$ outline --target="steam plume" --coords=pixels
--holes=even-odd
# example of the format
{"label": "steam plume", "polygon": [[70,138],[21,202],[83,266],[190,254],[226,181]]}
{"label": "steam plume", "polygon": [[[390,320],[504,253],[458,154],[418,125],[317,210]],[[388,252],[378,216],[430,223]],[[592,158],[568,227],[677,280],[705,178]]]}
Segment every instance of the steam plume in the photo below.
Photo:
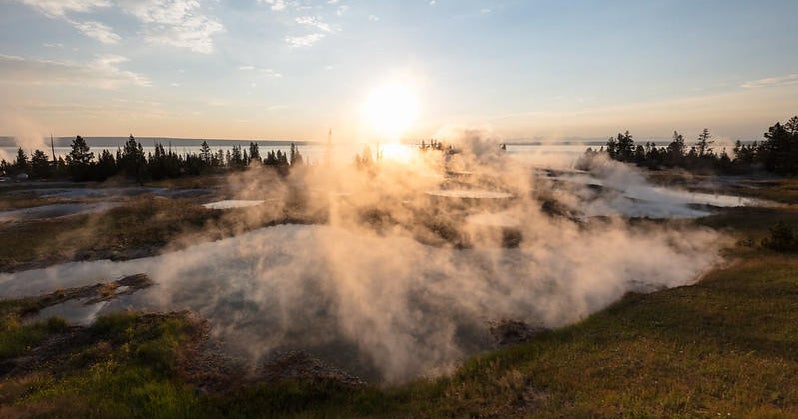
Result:
{"label": "steam plume", "polygon": [[[74,263],[14,274],[0,274],[0,283],[7,293],[27,293],[33,286],[71,286],[78,282],[145,272],[159,285],[115,303],[108,310],[128,306],[158,309],[192,308],[210,320],[214,334],[253,363],[279,350],[302,349],[374,381],[392,383],[447,371],[469,355],[492,346],[487,325],[499,319],[513,319],[539,326],[556,327],[576,322],[627,294],[690,284],[721,260],[718,251],[725,239],[710,229],[641,223],[632,226],[619,216],[581,221],[576,215],[590,195],[593,201],[604,199],[575,183],[564,189],[539,178],[529,167],[498,151],[498,143],[475,132],[468,132],[456,140],[458,154],[422,153],[410,162],[395,162],[384,156],[381,164],[356,170],[351,163],[295,170],[288,179],[269,178],[254,170],[230,178],[237,198],[270,197],[268,204],[241,212],[242,217],[266,217],[293,204],[326,214],[326,225],[283,225],[253,231],[150,258],[115,263],[107,261]],[[464,189],[478,198],[480,191],[499,191],[513,198],[450,199],[434,191]],[[551,211],[550,200],[558,201],[565,209]]]}

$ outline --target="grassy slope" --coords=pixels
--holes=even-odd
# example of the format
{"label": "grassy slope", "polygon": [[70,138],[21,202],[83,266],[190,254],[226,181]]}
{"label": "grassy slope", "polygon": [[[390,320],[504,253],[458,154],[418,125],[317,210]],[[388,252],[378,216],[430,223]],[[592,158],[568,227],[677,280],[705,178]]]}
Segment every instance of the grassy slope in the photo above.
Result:
{"label": "grassy slope", "polygon": [[[527,344],[496,351],[470,359],[452,376],[388,389],[347,390],[332,383],[293,383],[252,385],[225,395],[199,395],[172,367],[191,329],[185,319],[167,316],[169,327],[161,327],[159,322],[141,322],[141,315],[130,314],[104,321],[114,325],[95,342],[75,354],[88,366],[55,373],[44,371],[0,381],[0,416],[47,416],[57,412],[64,416],[241,417],[286,415],[347,417],[356,416],[529,416],[552,417],[607,416],[695,416],[798,417],[798,257],[770,252],[749,244],[727,250],[731,265],[713,272],[695,286],[677,288],[646,295],[632,295],[576,325],[545,334]],[[734,211],[702,220],[703,224],[725,229],[742,240],[761,238],[776,218],[797,224],[798,215],[794,207],[776,210]],[[11,342],[15,355],[64,326],[58,322],[23,326],[13,319],[13,303],[1,303],[0,342]]]}

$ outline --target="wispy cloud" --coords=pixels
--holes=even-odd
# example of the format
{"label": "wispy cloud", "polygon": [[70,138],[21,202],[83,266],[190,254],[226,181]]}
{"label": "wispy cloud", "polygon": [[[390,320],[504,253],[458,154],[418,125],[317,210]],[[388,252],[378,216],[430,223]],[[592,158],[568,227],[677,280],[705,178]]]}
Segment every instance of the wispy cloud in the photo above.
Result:
{"label": "wispy cloud", "polygon": [[776,87],[798,84],[798,74],[789,74],[783,76],[766,78],[750,81],[744,83],[740,86],[747,89],[754,88]]}
{"label": "wispy cloud", "polygon": [[110,7],[112,2],[105,0],[18,0],[22,3],[31,6],[47,16],[52,18],[63,17],[69,12],[77,12],[84,13],[92,11],[99,8]]}
{"label": "wispy cloud", "polygon": [[374,22],[378,21],[381,19],[377,16],[372,14],[368,16],[368,20]]}
{"label": "wispy cloud", "polygon": [[36,85],[59,85],[82,86],[104,89],[115,89],[125,86],[151,86],[150,80],[143,75],[120,68],[121,64],[127,62],[127,58],[116,55],[104,55],[98,56],[92,61],[88,63],[79,63],[12,56],[0,54],[0,83]]}
{"label": "wispy cloud", "polygon": [[253,72],[257,69],[257,73],[263,76],[270,78],[279,78],[283,75],[270,68],[259,68],[255,66],[251,65],[238,66],[238,69],[241,71]]}
{"label": "wispy cloud", "polygon": [[320,30],[326,32],[334,32],[330,25],[322,21],[321,18],[308,16],[301,17],[296,17],[295,22],[301,25],[309,26]]}
{"label": "wispy cloud", "polygon": [[340,5],[336,10],[336,16],[340,17],[344,15],[349,9],[350,7],[347,5]]}
{"label": "wispy cloud", "polygon": [[258,3],[271,5],[270,6],[271,10],[277,11],[281,11],[286,9],[287,6],[285,1],[283,0],[258,0]]}
{"label": "wispy cloud", "polygon": [[202,10],[200,2],[196,0],[174,0],[170,1],[150,0],[120,0],[120,6],[128,13],[135,17],[144,24],[144,34],[147,41],[152,43],[168,45],[188,49],[195,52],[208,54],[214,51],[213,35],[224,30],[223,25],[211,17],[205,15]]}
{"label": "wispy cloud", "polygon": [[28,5],[50,18],[59,19],[63,19],[85,35],[105,44],[117,44],[121,38],[109,26],[97,21],[84,21],[72,19],[67,16],[67,13],[87,13],[92,12],[98,9],[109,7],[113,5],[107,0],[19,0],[24,4]]}
{"label": "wispy cloud", "polygon": [[22,61],[26,60],[23,57],[11,55],[8,55],[0,53],[0,62],[5,61],[11,62],[12,61]]}
{"label": "wispy cloud", "polygon": [[313,45],[325,37],[325,34],[321,33],[315,33],[311,34],[302,36],[286,36],[285,41],[293,48],[304,48],[309,47]]}
{"label": "wispy cloud", "polygon": [[[82,33],[105,44],[117,44],[121,38],[110,26],[95,20],[86,21],[72,17],[74,13],[89,13],[116,5],[125,12],[135,17],[143,26],[142,32],[147,42],[168,45],[206,54],[213,52],[213,36],[224,29],[220,22],[204,13],[201,0],[117,0],[113,2],[109,0],[16,0],[37,10],[50,18],[58,18],[66,20]],[[282,0],[273,0],[283,4]]]}
{"label": "wispy cloud", "polygon": [[108,26],[100,22],[94,21],[76,22],[78,21],[70,21],[77,29],[87,36],[105,44],[117,44],[121,38],[120,36],[113,32],[113,30]]}
{"label": "wispy cloud", "polygon": [[272,78],[281,78],[282,76],[283,75],[279,73],[272,69],[268,68],[264,68],[259,70],[261,74],[267,77]]}

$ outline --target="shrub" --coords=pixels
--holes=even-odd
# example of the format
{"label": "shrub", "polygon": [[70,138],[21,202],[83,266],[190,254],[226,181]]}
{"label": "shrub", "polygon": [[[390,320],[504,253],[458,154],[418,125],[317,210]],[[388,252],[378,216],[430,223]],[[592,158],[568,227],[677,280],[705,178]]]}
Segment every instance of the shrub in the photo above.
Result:
{"label": "shrub", "polygon": [[769,249],[781,252],[790,252],[798,250],[798,240],[796,237],[795,231],[789,226],[780,220],[774,226],[770,228],[770,237],[767,237],[762,240],[762,246]]}

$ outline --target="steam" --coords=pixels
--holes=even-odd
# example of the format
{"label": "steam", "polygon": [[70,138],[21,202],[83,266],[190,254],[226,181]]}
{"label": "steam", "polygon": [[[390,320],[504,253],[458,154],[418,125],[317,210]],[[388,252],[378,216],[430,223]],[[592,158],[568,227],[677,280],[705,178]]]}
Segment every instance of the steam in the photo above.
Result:
{"label": "steam", "polygon": [[[47,135],[39,123],[29,118],[13,114],[8,114],[4,115],[0,115],[0,125],[4,128],[5,132],[13,137],[16,146],[22,148],[27,154],[31,154],[35,149],[43,150],[47,150],[49,146],[45,144],[44,138]],[[0,149],[0,158],[9,161],[15,157],[6,155]]]}
{"label": "steam", "polygon": [[[242,225],[298,207],[324,224],[302,225],[287,224],[246,232],[231,238],[199,244],[153,257],[121,262],[100,261],[71,263],[38,270],[0,275],[0,288],[5,295],[29,294],[46,289],[84,284],[145,271],[159,285],[109,304],[103,311],[132,307],[161,310],[192,309],[209,319],[215,336],[254,365],[279,350],[302,349],[375,382],[395,383],[448,371],[468,356],[492,346],[488,324],[501,319],[519,320],[535,326],[556,327],[574,323],[620,299],[625,293],[649,291],[694,283],[705,272],[722,261],[718,251],[726,240],[713,230],[668,223],[628,223],[618,215],[591,220],[583,210],[605,198],[580,182],[556,183],[540,179],[533,170],[499,150],[499,142],[472,130],[452,141],[459,153],[424,152],[408,163],[383,159],[381,164],[357,170],[348,161],[294,170],[287,180],[257,169],[230,176],[230,199],[264,200],[265,204],[237,210]],[[498,193],[490,200],[428,194],[434,191],[488,190]],[[607,184],[624,184],[621,172],[605,176]],[[553,200],[562,210],[551,209]]]}

